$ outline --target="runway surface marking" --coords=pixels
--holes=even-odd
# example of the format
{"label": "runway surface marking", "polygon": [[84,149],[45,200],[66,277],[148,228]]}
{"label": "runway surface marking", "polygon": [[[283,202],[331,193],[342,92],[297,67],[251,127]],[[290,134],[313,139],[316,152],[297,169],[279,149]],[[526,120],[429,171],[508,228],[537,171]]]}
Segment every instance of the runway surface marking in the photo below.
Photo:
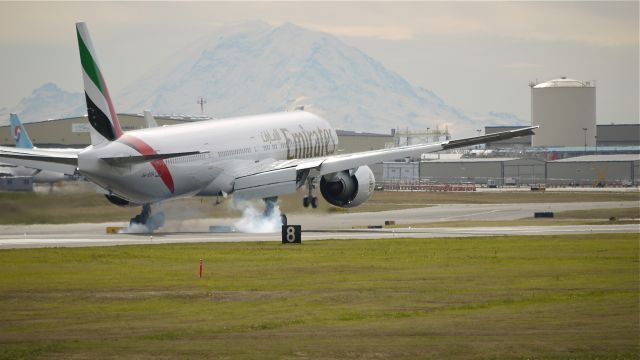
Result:
{"label": "runway surface marking", "polygon": [[[408,228],[372,230],[368,231],[364,230],[326,231],[313,230],[303,231],[303,241],[392,238],[419,238],[452,237],[487,236],[526,235],[579,234],[606,233],[638,232],[640,227],[634,223],[629,225],[614,225],[586,226],[582,225],[570,226],[547,226],[499,227],[447,228],[412,229]],[[281,238],[279,233],[257,234],[231,233],[226,234],[214,233],[176,233],[172,234],[146,234],[132,235],[128,234],[106,235],[99,235],[79,234],[75,237],[66,236],[39,236],[13,237],[5,235],[0,236],[0,248],[74,247],[155,244],[213,242],[261,242],[265,241],[280,242]]]}

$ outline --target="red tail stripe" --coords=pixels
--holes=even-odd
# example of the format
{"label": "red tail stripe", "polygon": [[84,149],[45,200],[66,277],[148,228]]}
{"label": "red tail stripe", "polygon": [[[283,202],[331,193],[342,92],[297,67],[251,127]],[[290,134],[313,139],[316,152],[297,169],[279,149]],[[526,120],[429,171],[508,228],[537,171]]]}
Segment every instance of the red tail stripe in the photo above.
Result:
{"label": "red tail stripe", "polygon": [[104,88],[104,95],[106,99],[113,124],[115,137],[118,138],[123,135],[123,132],[120,125],[119,120],[111,99],[108,89],[101,72],[99,72],[100,79]]}
{"label": "red tail stripe", "polygon": [[[128,134],[124,134],[117,140],[134,149],[143,155],[155,155],[158,153],[156,151],[143,141],[139,139]],[[175,191],[173,178],[164,160],[160,159],[151,161],[151,164],[172,194]]]}

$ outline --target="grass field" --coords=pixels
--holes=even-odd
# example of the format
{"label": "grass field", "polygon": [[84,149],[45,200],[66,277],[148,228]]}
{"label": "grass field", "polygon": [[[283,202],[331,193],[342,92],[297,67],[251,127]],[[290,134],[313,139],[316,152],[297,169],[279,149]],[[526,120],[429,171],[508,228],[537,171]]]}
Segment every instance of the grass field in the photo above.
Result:
{"label": "grass field", "polygon": [[[0,224],[24,224],[125,221],[140,212],[139,207],[119,207],[111,204],[102,195],[96,194],[91,187],[82,191],[65,191],[48,194],[38,193],[20,193],[0,192]],[[488,193],[476,192],[462,193],[450,192],[446,193],[422,192],[375,192],[370,200],[359,207],[348,209],[348,212],[365,212],[422,207],[434,204],[479,204],[502,203],[543,203],[598,201],[640,201],[640,193],[556,193],[520,192]],[[232,208],[229,200],[222,199],[222,204],[214,206],[215,198],[191,198],[187,199],[169,201],[163,204],[165,211],[182,214],[187,214],[193,218],[216,218],[234,216],[240,216],[241,212]],[[328,212],[336,209],[321,200],[319,209],[311,210],[302,207],[303,192],[297,194],[281,197],[281,208],[284,212],[292,214],[306,212]]]}
{"label": "grass field", "polygon": [[[468,358],[637,359],[639,351],[639,253],[638,234],[596,234],[589,236],[560,236],[324,241],[305,242],[302,246],[284,246],[277,243],[234,243],[9,250],[0,250],[0,358],[266,358],[305,359]],[[199,258],[204,257],[204,278],[197,278]]]}
{"label": "grass field", "polygon": [[392,228],[404,228],[408,227],[421,228],[452,227],[488,227],[511,226],[551,226],[574,225],[587,225],[640,224],[640,208],[626,207],[628,208],[598,209],[578,210],[555,212],[553,218],[532,218],[512,220],[497,220],[493,221],[489,220],[464,220],[433,222],[391,225],[385,227]]}

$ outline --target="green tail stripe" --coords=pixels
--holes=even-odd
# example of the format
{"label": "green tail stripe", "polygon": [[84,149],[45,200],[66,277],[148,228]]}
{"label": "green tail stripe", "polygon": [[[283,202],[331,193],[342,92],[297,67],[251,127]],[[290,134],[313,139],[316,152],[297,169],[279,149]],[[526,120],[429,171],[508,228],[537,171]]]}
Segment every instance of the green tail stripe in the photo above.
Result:
{"label": "green tail stripe", "polygon": [[94,61],[90,52],[86,46],[81,36],[77,30],[77,34],[80,52],[81,62],[82,66],[86,73],[91,79],[96,86],[104,96],[104,87],[100,79],[100,72],[97,65]]}

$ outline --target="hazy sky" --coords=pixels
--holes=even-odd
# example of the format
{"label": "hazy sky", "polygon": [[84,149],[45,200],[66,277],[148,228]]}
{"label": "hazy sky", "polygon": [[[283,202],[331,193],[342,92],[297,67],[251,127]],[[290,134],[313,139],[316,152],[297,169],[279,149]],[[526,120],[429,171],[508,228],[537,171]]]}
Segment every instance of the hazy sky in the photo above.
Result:
{"label": "hazy sky", "polygon": [[223,26],[254,20],[262,20],[277,25],[287,22],[333,34],[349,45],[356,46],[413,84],[433,91],[448,103],[468,112],[504,111],[513,113],[526,120],[530,120],[530,80],[542,81],[563,76],[584,80],[596,80],[598,123],[635,123],[639,122],[639,2],[608,2],[295,2],[74,2],[38,3],[0,2],[0,107],[12,107],[44,82],[54,82],[67,91],[83,91],[74,25],[76,21],[87,21],[108,83],[113,95],[136,78],[159,64],[182,47]]}

